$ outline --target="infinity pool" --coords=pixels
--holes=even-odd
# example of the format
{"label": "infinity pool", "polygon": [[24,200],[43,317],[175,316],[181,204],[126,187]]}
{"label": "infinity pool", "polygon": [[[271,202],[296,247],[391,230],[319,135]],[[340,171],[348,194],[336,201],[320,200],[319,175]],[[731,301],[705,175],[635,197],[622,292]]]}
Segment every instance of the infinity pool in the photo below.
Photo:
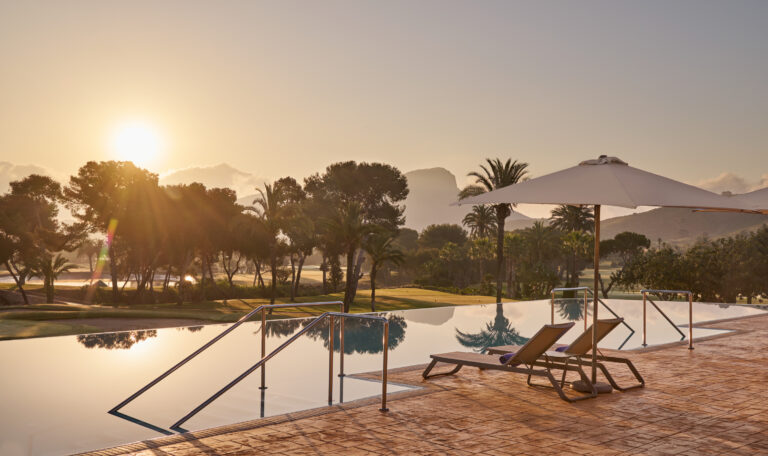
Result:
{"label": "infinity pool", "polygon": [[[260,359],[260,322],[243,324],[211,348],[121,410],[122,417],[106,413],[111,408],[226,328],[226,324],[8,341],[0,342],[0,405],[0,455],[39,455],[75,453],[172,434],[169,426]],[[510,303],[423,309],[384,313],[390,322],[389,369],[426,363],[430,353],[458,350],[480,350],[493,345],[524,342],[551,318],[549,300]],[[183,425],[190,431],[328,405],[328,326],[311,330],[267,363],[265,392],[259,389],[260,377],[257,371]],[[345,373],[343,380],[334,374],[334,403],[380,395],[380,382],[355,378],[354,374],[381,370],[382,355],[381,326],[380,322],[347,320],[345,334]],[[626,320],[629,326],[619,326],[600,347],[630,349],[642,346],[642,301],[606,300],[606,304]],[[763,312],[756,308],[695,303],[693,321],[698,322],[753,315]],[[660,344],[682,340],[679,332],[648,305],[648,344]],[[267,323],[267,351],[275,348],[312,320],[274,320]],[[555,311],[557,321],[583,321],[581,301],[558,301]],[[657,302],[686,335],[687,302]],[[694,328],[694,339],[726,331]],[[568,343],[584,329],[580,322],[561,340]],[[389,383],[390,394],[413,388]],[[605,308],[599,309],[601,318],[612,316]],[[338,370],[338,354],[333,362]]]}

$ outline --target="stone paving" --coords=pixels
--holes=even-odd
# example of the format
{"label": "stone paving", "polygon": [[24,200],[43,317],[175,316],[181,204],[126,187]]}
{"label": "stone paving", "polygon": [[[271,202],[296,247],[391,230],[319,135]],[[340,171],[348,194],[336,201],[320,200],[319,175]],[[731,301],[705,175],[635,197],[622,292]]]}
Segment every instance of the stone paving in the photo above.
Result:
{"label": "stone paving", "polygon": [[[768,315],[717,323],[709,326],[736,329],[735,333],[698,342],[691,352],[682,344],[636,352],[621,352],[632,359],[646,380],[646,388],[610,394],[572,404],[560,400],[552,390],[527,387],[524,376],[466,368],[454,376],[421,381],[419,367],[397,370],[390,380],[426,386],[419,394],[392,395],[386,415],[378,411],[378,405],[370,400],[322,410],[300,416],[284,416],[185,435],[168,437],[101,451],[100,454],[172,455],[331,454],[360,455],[374,454],[537,455],[574,454],[605,455],[622,454],[645,455],[768,455]],[[629,383],[629,376],[618,376]]]}

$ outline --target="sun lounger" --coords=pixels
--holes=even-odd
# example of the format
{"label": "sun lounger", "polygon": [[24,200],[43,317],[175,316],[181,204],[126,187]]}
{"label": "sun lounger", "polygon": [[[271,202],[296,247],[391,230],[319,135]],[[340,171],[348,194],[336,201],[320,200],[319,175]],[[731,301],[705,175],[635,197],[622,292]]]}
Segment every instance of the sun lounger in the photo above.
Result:
{"label": "sun lounger", "polygon": [[[542,328],[511,356],[507,357],[506,362],[501,362],[499,356],[469,352],[455,352],[430,355],[432,360],[421,376],[426,379],[438,376],[455,374],[464,366],[477,367],[484,370],[499,370],[527,375],[527,383],[531,386],[544,386],[531,383],[531,376],[539,376],[547,378],[562,400],[572,402],[595,397],[598,393],[578,363],[571,364],[555,361],[549,358],[559,358],[564,356],[558,353],[550,356],[545,353],[559,338],[573,326],[573,322],[564,324],[546,325]],[[589,395],[572,397],[567,396],[562,389],[566,371],[577,372],[581,378],[592,390]],[[438,362],[455,365],[454,369],[448,372],[429,374]],[[563,370],[563,381],[558,382],[552,374],[551,369]]]}
{"label": "sun lounger", "polygon": [[[601,355],[598,348],[598,367],[614,389],[622,391],[643,387],[645,382],[643,378],[629,359],[620,357]],[[591,366],[592,359],[589,354],[592,349],[592,325],[587,330],[574,340],[570,345],[557,347],[555,352],[562,353],[562,357],[556,357],[553,352],[547,352],[552,362],[577,363],[582,366]],[[626,365],[639,383],[628,387],[619,386],[603,363],[616,363]],[[623,318],[597,320],[597,342],[604,338],[615,328],[623,322]],[[487,350],[487,354],[502,354],[514,352],[520,348],[518,345],[492,347]]]}

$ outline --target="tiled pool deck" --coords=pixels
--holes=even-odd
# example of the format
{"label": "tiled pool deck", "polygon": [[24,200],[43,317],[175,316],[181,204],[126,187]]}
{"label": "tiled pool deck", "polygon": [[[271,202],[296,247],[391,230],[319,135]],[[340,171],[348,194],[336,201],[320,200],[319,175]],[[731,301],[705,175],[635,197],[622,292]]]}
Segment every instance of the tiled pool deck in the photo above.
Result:
{"label": "tiled pool deck", "polygon": [[391,372],[390,381],[423,385],[425,389],[391,396],[387,415],[379,412],[375,399],[188,434],[162,438],[100,451],[96,454],[184,455],[203,454],[241,455],[260,454],[420,454],[545,455],[549,454],[746,455],[768,454],[768,315],[703,325],[737,330],[729,334],[698,342],[692,352],[681,344],[621,354],[630,357],[646,379],[647,388],[612,394],[573,404],[558,399],[554,391],[527,387],[524,376],[466,368],[457,375],[421,382],[422,365]]}

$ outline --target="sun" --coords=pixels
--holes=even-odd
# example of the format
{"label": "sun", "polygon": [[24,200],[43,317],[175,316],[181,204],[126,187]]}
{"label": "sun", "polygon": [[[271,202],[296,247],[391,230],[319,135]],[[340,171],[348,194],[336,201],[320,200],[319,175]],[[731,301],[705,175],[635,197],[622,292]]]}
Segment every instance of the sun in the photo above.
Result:
{"label": "sun", "polygon": [[131,161],[136,165],[142,167],[146,167],[154,162],[162,152],[164,147],[164,143],[163,139],[156,128],[150,124],[139,121],[130,122],[124,123],[115,128],[110,137],[110,147],[112,152],[116,159],[123,161]]}

